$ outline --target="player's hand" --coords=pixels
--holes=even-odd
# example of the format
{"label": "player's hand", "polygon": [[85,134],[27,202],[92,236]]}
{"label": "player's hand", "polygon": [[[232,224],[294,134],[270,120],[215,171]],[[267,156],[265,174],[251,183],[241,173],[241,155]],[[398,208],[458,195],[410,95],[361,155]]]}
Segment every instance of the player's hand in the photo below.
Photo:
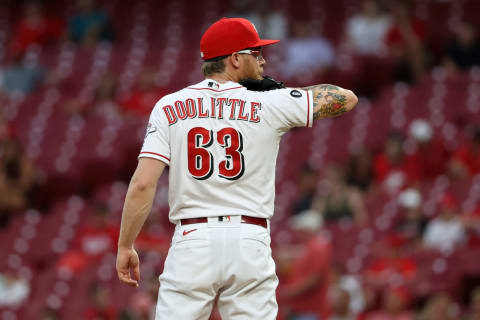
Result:
{"label": "player's hand", "polygon": [[[119,248],[117,254],[116,266],[118,277],[121,281],[129,285],[134,287],[138,287],[138,282],[140,279],[139,258],[137,253],[134,248],[129,249],[125,248]],[[131,270],[133,275],[133,279],[131,276]]]}

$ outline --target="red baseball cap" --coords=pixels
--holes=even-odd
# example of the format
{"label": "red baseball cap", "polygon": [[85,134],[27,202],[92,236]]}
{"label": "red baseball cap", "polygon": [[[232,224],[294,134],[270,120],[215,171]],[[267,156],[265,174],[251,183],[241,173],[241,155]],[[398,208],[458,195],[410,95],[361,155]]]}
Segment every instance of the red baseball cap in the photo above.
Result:
{"label": "red baseball cap", "polygon": [[222,18],[210,26],[203,35],[200,42],[200,54],[203,60],[208,60],[217,57],[228,55],[244,49],[265,46],[279,42],[281,40],[264,40],[260,39],[255,27],[249,20],[241,18]]}

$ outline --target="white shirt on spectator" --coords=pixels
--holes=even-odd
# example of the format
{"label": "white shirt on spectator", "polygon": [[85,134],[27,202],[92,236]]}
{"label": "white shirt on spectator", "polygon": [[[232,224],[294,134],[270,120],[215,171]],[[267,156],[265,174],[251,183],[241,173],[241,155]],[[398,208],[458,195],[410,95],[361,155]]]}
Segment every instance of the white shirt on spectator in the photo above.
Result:
{"label": "white shirt on spectator", "polygon": [[441,218],[436,218],[428,223],[424,236],[424,244],[426,247],[433,248],[437,249],[443,252],[449,252],[453,251],[456,246],[464,240],[465,235],[465,231],[463,226],[461,222],[457,219],[452,219],[448,220]]}
{"label": "white shirt on spectator", "polygon": [[366,17],[362,15],[355,15],[347,23],[347,34],[350,41],[353,45],[356,52],[363,55],[376,54],[380,53],[385,50],[384,37],[391,23],[390,19],[386,16],[380,16],[373,18]]}

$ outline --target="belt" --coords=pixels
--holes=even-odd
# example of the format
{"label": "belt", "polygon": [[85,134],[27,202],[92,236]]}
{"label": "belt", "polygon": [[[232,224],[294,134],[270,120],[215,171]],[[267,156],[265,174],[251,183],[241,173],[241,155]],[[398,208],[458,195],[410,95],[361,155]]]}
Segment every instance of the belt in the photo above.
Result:
{"label": "belt", "polygon": [[[241,223],[251,224],[261,226],[265,228],[267,228],[267,219],[263,218],[254,217],[246,216],[241,216]],[[201,223],[207,223],[209,218],[205,217],[201,217],[199,218],[194,218],[182,219],[180,220],[181,224],[181,225],[185,225]],[[227,216],[219,216],[217,221],[223,221],[224,219],[228,219]]]}

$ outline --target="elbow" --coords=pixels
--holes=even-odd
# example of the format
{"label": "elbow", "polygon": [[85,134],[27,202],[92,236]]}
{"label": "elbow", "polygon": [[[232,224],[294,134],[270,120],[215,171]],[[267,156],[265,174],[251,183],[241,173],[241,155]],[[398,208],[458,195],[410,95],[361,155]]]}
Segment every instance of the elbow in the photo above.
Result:
{"label": "elbow", "polygon": [[352,110],[356,106],[358,102],[358,98],[353,92],[349,90],[348,108],[348,111]]}
{"label": "elbow", "polygon": [[148,181],[140,179],[133,179],[131,182],[130,189],[135,193],[143,193],[147,191],[152,187],[151,183]]}

